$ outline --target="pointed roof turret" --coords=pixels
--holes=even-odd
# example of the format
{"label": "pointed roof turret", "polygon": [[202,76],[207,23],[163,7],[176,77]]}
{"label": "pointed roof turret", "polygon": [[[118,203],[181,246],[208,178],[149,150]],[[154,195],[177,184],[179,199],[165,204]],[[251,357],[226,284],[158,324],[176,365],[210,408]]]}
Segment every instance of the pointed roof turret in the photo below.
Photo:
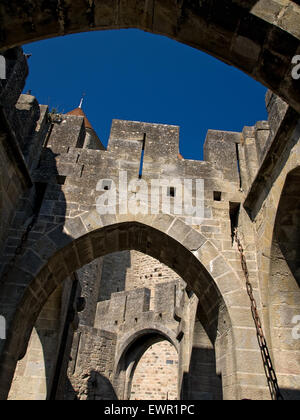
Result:
{"label": "pointed roof turret", "polygon": [[94,129],[93,128],[85,113],[82,108],[84,98],[82,98],[78,107],[78,108],[75,109],[67,113],[66,115],[72,116],[83,117],[84,119],[84,123],[87,134],[87,135],[84,148],[85,147],[86,148],[102,150],[106,150]]}
{"label": "pointed roof turret", "polygon": [[67,113],[66,115],[77,116],[85,117],[84,118],[85,128],[93,129],[93,128],[86,115],[82,109],[82,105],[83,99],[82,99],[79,107]]}

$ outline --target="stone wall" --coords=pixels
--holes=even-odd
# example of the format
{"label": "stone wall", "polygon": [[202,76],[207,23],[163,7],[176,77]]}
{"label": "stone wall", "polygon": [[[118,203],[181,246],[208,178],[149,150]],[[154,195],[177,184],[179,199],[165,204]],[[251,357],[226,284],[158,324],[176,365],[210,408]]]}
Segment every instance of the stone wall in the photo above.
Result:
{"label": "stone wall", "polygon": [[34,97],[27,95],[21,95],[28,71],[27,61],[21,48],[16,48],[6,53],[7,79],[0,81],[0,102],[1,106],[0,119],[0,213],[0,253],[2,253],[6,237],[9,233],[13,239],[7,244],[8,250],[7,254],[11,256],[15,253],[9,253],[9,246],[16,246],[19,227],[24,225],[32,215],[32,210],[36,196],[36,192],[32,184],[31,171],[37,165],[41,151],[42,144],[48,129],[47,106],[40,106]]}
{"label": "stone wall", "polygon": [[[10,391],[8,400],[45,400],[50,397],[51,389],[55,371],[62,331],[64,326],[67,309],[66,298],[62,293],[62,288],[58,288],[48,301],[41,312],[34,328],[32,332],[24,358],[18,363]],[[65,287],[69,288],[69,284],[67,281]]]}
{"label": "stone wall", "polygon": [[188,400],[223,400],[222,381],[221,375],[217,375],[216,357],[215,350],[206,333],[198,319],[197,318],[194,327],[193,347],[190,360],[189,371],[185,373],[183,380],[182,398]]}
{"label": "stone wall", "polygon": [[81,286],[81,297],[84,298],[85,303],[85,307],[83,311],[79,313],[79,319],[80,325],[94,326],[97,304],[99,299],[101,283],[102,273],[102,269],[103,259],[98,259],[85,266],[81,269],[77,271],[77,275]]}
{"label": "stone wall", "polygon": [[19,198],[24,193],[24,187],[23,180],[15,166],[15,163],[10,160],[8,155],[3,147],[3,143],[1,141],[0,150],[0,172],[0,210],[1,214],[0,223],[0,251],[3,251],[4,244],[6,240],[9,229],[12,223]]}
{"label": "stone wall", "polygon": [[[298,273],[299,237],[299,208],[298,204],[299,192],[299,183],[298,178],[300,162],[299,144],[300,130],[298,121],[291,136],[283,145],[278,161],[270,160],[272,166],[269,170],[268,180],[261,189],[256,186],[251,192],[251,202],[253,199],[255,235],[255,241],[257,249],[257,258],[260,269],[259,276],[259,289],[262,299],[262,313],[265,328],[280,386],[285,399],[299,399],[299,386],[300,368],[299,364],[300,340],[293,337],[294,318],[300,314],[299,307],[299,277]],[[285,118],[288,111],[286,106],[282,105],[276,108],[285,112],[274,112],[273,118],[277,128],[274,128],[274,136],[278,133],[278,120]],[[262,176],[266,177],[266,170],[263,166],[260,171]]]}
{"label": "stone wall", "polygon": [[151,292],[150,310],[154,309],[155,287],[157,284],[169,282],[175,280],[179,280],[180,278],[176,273],[165,265],[147,255],[141,253],[136,251],[124,251],[124,252],[114,254],[104,257],[103,267],[99,297],[99,301],[110,300],[112,292],[113,293],[124,291],[128,291],[140,288],[148,288]]}
{"label": "stone wall", "polygon": [[116,399],[116,395],[111,384],[114,366],[114,362],[116,341],[116,337],[113,333],[102,331],[84,326],[80,326],[74,337],[71,355],[71,360],[68,370],[68,376],[64,400],[107,400]]}
{"label": "stone wall", "polygon": [[173,345],[166,341],[163,341],[152,346],[145,352],[138,364],[134,373],[131,391],[131,400],[178,400],[178,355]]}

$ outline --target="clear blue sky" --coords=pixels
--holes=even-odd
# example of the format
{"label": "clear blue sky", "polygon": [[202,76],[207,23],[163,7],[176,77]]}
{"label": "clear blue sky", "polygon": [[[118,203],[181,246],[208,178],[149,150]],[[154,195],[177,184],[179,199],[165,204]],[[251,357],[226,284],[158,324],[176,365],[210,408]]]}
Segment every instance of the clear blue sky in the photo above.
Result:
{"label": "clear blue sky", "polygon": [[181,129],[180,146],[181,152],[185,158],[202,159],[203,153],[203,146],[208,128],[241,132],[244,125],[254,125],[256,121],[267,119],[265,104],[265,88],[243,73],[219,61],[204,53],[164,37],[146,33],[136,30],[119,30],[78,34],[44,41],[24,46],[24,52],[33,54],[29,61],[30,72],[25,91],[30,89],[40,102],[56,108],[61,112],[67,112],[78,107],[83,91],[86,95],[83,108],[105,146],[107,143],[112,119],[120,119],[179,125]]}

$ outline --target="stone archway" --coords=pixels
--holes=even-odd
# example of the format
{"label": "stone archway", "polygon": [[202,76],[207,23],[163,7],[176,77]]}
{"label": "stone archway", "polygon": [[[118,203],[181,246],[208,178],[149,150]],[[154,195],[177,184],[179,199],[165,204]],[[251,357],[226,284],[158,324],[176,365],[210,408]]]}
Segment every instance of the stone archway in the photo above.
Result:
{"label": "stone archway", "polygon": [[177,356],[179,351],[179,344],[174,333],[166,328],[160,326],[154,327],[128,334],[120,345],[119,354],[116,365],[114,383],[120,399],[126,400],[130,399],[134,374],[139,363],[145,353],[154,345],[159,343],[168,342],[175,349]]}
{"label": "stone archway", "polygon": [[273,240],[271,252],[271,264],[269,290],[270,326],[274,359],[280,381],[280,385],[286,399],[300,399],[300,389],[299,385],[300,371],[300,340],[292,333],[295,326],[294,320],[299,320],[300,310],[300,192],[300,168],[298,167],[288,174],[282,193],[278,208],[274,229]]}
{"label": "stone archway", "polygon": [[1,34],[0,49],[4,50],[22,44],[52,37],[85,31],[127,28],[135,28],[166,36],[206,52],[231,65],[235,66],[266,86],[285,100],[300,113],[299,84],[291,75],[293,67],[292,60],[295,55],[300,53],[299,41],[300,37],[299,26],[300,7],[298,1],[288,0],[282,4],[275,0],[248,0],[220,1],[208,0],[196,3],[186,0],[179,2],[162,0],[150,1],[91,1],[81,0],[63,1],[57,0],[46,4],[39,0],[26,0],[21,3],[13,0],[0,6]]}
{"label": "stone archway", "polygon": [[[199,318],[212,343],[218,342],[217,349],[226,349],[218,368],[224,374],[224,398],[239,398],[252,392],[250,388],[239,386],[239,380],[234,378],[241,372],[253,372],[253,365],[258,375],[261,375],[262,365],[257,344],[245,343],[238,338],[245,325],[252,327],[251,313],[247,311],[241,319],[235,303],[245,291],[233,269],[228,265],[215,246],[201,234],[174,216],[166,215],[158,215],[146,224],[146,218],[137,216],[134,221],[117,223],[118,216],[114,216],[114,223],[111,216],[100,216],[95,212],[90,213],[83,232],[78,226],[83,223],[80,217],[67,221],[64,226],[57,228],[34,245],[34,251],[28,250],[9,275],[1,289],[1,312],[5,314],[8,324],[8,337],[2,350],[1,367],[1,398],[6,398],[17,360],[24,351],[36,320],[47,299],[57,286],[78,269],[103,255],[124,250],[137,250],[149,255],[167,265],[180,275],[199,298],[200,302]],[[235,334],[239,347],[239,353],[235,349]],[[227,278],[231,278],[229,287]],[[93,227],[90,220],[94,220]]]}
{"label": "stone archway", "polygon": [[179,366],[178,355],[175,349],[168,341],[164,340],[151,346],[142,356],[137,365],[133,375],[131,389],[130,400],[178,400],[178,386]]}

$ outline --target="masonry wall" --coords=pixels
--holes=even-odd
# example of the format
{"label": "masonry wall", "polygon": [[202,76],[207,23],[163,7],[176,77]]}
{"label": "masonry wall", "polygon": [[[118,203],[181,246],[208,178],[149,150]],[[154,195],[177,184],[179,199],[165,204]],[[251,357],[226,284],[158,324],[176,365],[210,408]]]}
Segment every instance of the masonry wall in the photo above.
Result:
{"label": "masonry wall", "polygon": [[75,334],[74,337],[71,355],[71,362],[68,369],[68,378],[66,383],[65,400],[109,400],[116,399],[116,395],[111,383],[115,360],[116,336],[112,333],[91,328],[82,325]]}
{"label": "masonry wall", "polygon": [[[300,340],[293,336],[293,329],[297,325],[293,321],[295,317],[299,316],[299,298],[300,294],[299,283],[298,257],[299,253],[299,180],[300,154],[299,147],[300,129],[298,117],[290,121],[290,109],[278,98],[268,95],[268,105],[271,111],[271,130],[273,138],[281,144],[281,150],[277,160],[270,159],[269,167],[261,169],[259,181],[248,200],[252,205],[252,213],[255,229],[255,240],[257,248],[257,258],[260,269],[259,276],[259,288],[262,299],[262,315],[267,339],[283,396],[288,400],[299,400],[300,396],[299,388],[300,368],[299,362],[300,346]],[[292,133],[287,140],[286,133],[290,131],[294,127]],[[269,179],[264,184],[261,179]]]}
{"label": "masonry wall", "polygon": [[182,398],[189,400],[223,400],[222,385],[222,380],[221,375],[217,375],[216,357],[215,350],[208,337],[199,320],[196,318],[193,335],[193,344],[190,361],[189,372],[184,374],[183,383]]}
{"label": "masonry wall", "polygon": [[96,313],[97,305],[99,298],[101,284],[100,284],[102,273],[103,259],[98,259],[85,266],[76,273],[81,286],[81,296],[84,300],[85,307],[83,311],[79,313],[79,321],[80,325],[94,326],[95,317]]}
{"label": "masonry wall", "polygon": [[[5,53],[7,68],[7,79],[0,81],[0,103],[1,107],[0,118],[0,242],[0,256],[3,252],[6,236],[12,235],[12,240],[6,244],[7,248],[7,255],[14,255],[8,251],[17,244],[18,231],[32,214],[32,209],[35,198],[35,190],[33,186],[32,171],[38,163],[43,143],[49,126],[47,116],[47,106],[40,106],[35,98],[29,95],[21,95],[28,72],[27,61],[21,48],[16,48]],[[31,208],[31,214],[27,207]]]}
{"label": "masonry wall", "polygon": [[152,346],[145,352],[138,364],[134,373],[131,391],[131,400],[178,400],[178,355],[173,345],[166,341],[163,341]]}
{"label": "masonry wall", "polygon": [[[172,270],[157,260],[145,254],[135,251],[125,251],[121,253],[117,253],[104,257],[103,262],[103,267],[100,285],[99,297],[99,301],[109,300],[112,293],[123,291],[128,291],[140,288],[147,288],[151,291],[150,310],[154,310],[155,289],[155,285],[176,280],[180,281],[180,277]],[[184,281],[183,286],[184,289]]]}
{"label": "masonry wall", "polygon": [[19,198],[23,193],[25,189],[23,178],[15,166],[15,163],[10,159],[8,154],[1,141],[0,148],[0,215],[1,213],[0,222],[0,252],[2,251],[6,240],[9,229],[12,224]]}
{"label": "masonry wall", "polygon": [[[9,396],[9,400],[46,400],[50,395],[52,383],[55,371],[61,335],[65,320],[66,311],[63,307],[67,306],[62,294],[62,289],[60,286],[47,302],[40,314],[30,338],[25,356],[18,364],[15,373]],[[65,285],[69,286],[68,281]]]}

